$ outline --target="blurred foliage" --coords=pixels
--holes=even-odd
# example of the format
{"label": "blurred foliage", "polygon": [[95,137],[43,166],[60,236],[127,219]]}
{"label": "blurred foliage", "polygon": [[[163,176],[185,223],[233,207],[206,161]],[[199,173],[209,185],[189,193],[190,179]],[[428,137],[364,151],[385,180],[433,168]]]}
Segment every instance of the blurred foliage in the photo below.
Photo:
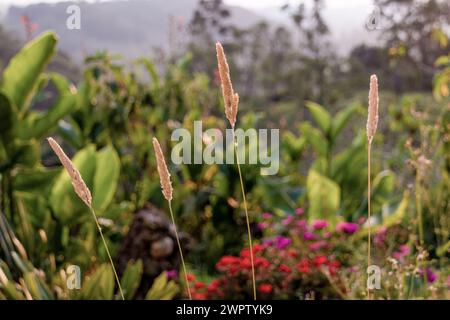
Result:
{"label": "blurred foliage", "polygon": [[[358,223],[363,227],[345,244],[356,245],[368,235],[364,224],[367,211],[367,164],[365,126],[366,89],[361,93],[358,89],[366,86],[368,70],[387,74],[393,69],[387,48],[358,48],[350,55],[348,72],[343,72],[338,59],[328,52],[321,38],[328,32],[321,16],[322,1],[315,1],[312,16],[303,7],[288,8],[303,40],[304,49],[298,56],[289,32],[282,27],[273,30],[263,23],[248,30],[239,30],[225,23],[228,15],[219,1],[203,2],[190,27],[201,31],[190,53],[172,57],[162,71],[152,60],[144,58],[125,64],[120,57],[101,52],[86,58],[82,79],[75,85],[61,74],[45,71],[55,53],[56,35],[48,31],[26,45],[4,67],[0,87],[0,164],[1,186],[0,211],[0,298],[29,299],[115,299],[117,295],[113,275],[89,213],[74,193],[67,173],[55,166],[58,162],[45,143],[45,136],[56,136],[71,157],[92,192],[93,202],[113,256],[117,251],[135,213],[148,202],[167,210],[161,193],[151,141],[152,136],[158,137],[167,159],[176,142],[171,139],[173,129],[185,128],[193,135],[194,121],[202,120],[203,129],[226,129],[219,83],[215,68],[214,39],[219,34],[223,36],[236,88],[242,95],[238,128],[280,128],[280,170],[276,176],[261,176],[259,165],[242,165],[254,239],[261,238],[261,213],[269,211],[279,218],[289,217],[299,208],[306,208],[308,222],[324,219],[333,227],[344,220]],[[372,199],[375,229],[380,230],[400,224],[411,225],[412,238],[438,259],[443,269],[448,267],[450,192],[450,116],[448,96],[448,56],[437,57],[433,96],[427,93],[416,92],[397,95],[388,90],[381,91],[380,126],[374,141]],[[173,208],[180,229],[191,235],[192,243],[187,261],[195,272],[213,276],[215,263],[225,254],[239,254],[245,242],[245,219],[237,170],[233,164],[176,164],[169,162],[174,188]],[[145,298],[152,299],[169,299],[183,296],[178,280],[169,280],[164,272],[155,281]],[[132,299],[142,276],[142,261],[130,262],[121,279],[126,298]],[[66,287],[68,265],[78,265],[84,273],[81,289],[73,291]],[[364,64],[368,51],[380,64],[372,66]],[[446,42],[434,27],[433,36],[444,49]],[[43,101],[48,107],[38,108]]]}

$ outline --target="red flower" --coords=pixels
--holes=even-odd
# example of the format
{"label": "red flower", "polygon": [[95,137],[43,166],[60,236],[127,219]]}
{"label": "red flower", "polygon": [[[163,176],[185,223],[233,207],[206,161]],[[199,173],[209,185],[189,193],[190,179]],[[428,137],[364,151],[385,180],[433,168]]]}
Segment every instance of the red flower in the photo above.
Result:
{"label": "red flower", "polygon": [[264,269],[268,268],[270,265],[269,261],[267,259],[260,257],[256,257],[254,261],[256,267],[262,267]]}
{"label": "red flower", "polygon": [[279,266],[279,271],[282,272],[287,273],[291,273],[292,269],[291,271],[291,268],[284,264],[283,264]]}
{"label": "red flower", "polygon": [[207,295],[204,293],[195,293],[194,295],[194,299],[199,300],[205,300],[207,299]]}
{"label": "red flower", "polygon": [[308,260],[304,259],[302,259],[296,266],[298,271],[302,273],[308,273],[309,271],[309,264]]}
{"label": "red flower", "polygon": [[205,287],[205,283],[200,281],[198,282],[196,282],[194,286],[196,290],[197,289],[201,289]]}
{"label": "red flower", "polygon": [[328,269],[331,275],[335,275],[337,274],[337,270],[340,268],[341,264],[339,261],[333,260],[328,263]]}
{"label": "red flower", "polygon": [[256,244],[258,245],[254,245],[253,248],[253,253],[255,253],[255,254],[263,250],[264,248],[264,246],[260,244]]}
{"label": "red flower", "polygon": [[211,293],[216,291],[221,283],[221,281],[217,279],[213,280],[208,286],[208,292],[210,292]]}
{"label": "red flower", "polygon": [[240,263],[240,267],[243,269],[248,269],[248,270],[252,268],[251,261],[251,260],[247,258],[243,258],[245,259],[242,259]]}
{"label": "red flower", "polygon": [[270,294],[272,292],[273,288],[274,287],[270,284],[260,284],[258,287],[259,291],[264,294]]}
{"label": "red flower", "polygon": [[231,265],[234,265],[239,264],[240,260],[238,257],[230,256],[223,256],[216,265],[216,269],[222,269]]}
{"label": "red flower", "polygon": [[318,267],[322,265],[327,263],[328,261],[327,257],[322,255],[317,255],[319,256],[315,256],[313,260],[313,264],[317,267]]}
{"label": "red flower", "polygon": [[230,267],[229,272],[231,275],[235,275],[236,274],[238,270],[238,266],[233,265],[233,266]]}
{"label": "red flower", "polygon": [[297,257],[298,253],[293,250],[289,250],[287,253],[290,257],[295,257],[293,258]]}
{"label": "red flower", "polygon": [[187,274],[187,276],[186,276],[188,281],[190,282],[195,280],[195,276],[191,274]]}

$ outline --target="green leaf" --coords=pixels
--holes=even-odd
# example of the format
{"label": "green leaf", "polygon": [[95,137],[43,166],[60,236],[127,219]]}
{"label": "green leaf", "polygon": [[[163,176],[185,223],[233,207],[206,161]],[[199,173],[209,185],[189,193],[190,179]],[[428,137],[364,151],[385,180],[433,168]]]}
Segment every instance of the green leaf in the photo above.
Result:
{"label": "green leaf", "polygon": [[[72,223],[78,221],[84,217],[89,217],[89,210],[86,206],[78,197],[74,191],[70,178],[66,171],[63,169],[56,179],[51,191],[50,199],[50,203],[55,215],[64,223]],[[90,145],[81,150],[74,156],[72,160],[75,166],[79,171],[83,179],[89,188],[92,185],[96,167],[96,154],[94,145]]]}
{"label": "green leaf", "polygon": [[319,127],[323,132],[323,133],[328,134],[331,126],[331,117],[329,113],[327,112],[325,108],[315,102],[307,101],[306,106],[310,111],[314,119]]}
{"label": "green leaf", "polygon": [[94,273],[88,276],[84,282],[81,289],[81,298],[88,300],[112,300],[114,293],[114,288],[115,284],[113,272],[110,264],[103,264],[98,268],[96,269]]}
{"label": "green leaf", "polygon": [[350,147],[341,152],[334,157],[332,167],[332,178],[336,181],[340,181],[344,178],[349,175],[350,171],[355,167],[355,162],[359,160],[361,155],[365,154],[365,136],[360,135],[355,139]]}
{"label": "green leaf", "polygon": [[[396,209],[393,213],[383,217],[382,223],[377,225],[371,225],[371,229],[373,235],[375,233],[382,228],[388,228],[393,226],[401,222],[404,218],[406,214],[406,209],[407,211],[410,196],[408,191],[403,192],[403,197],[401,201],[398,205]],[[352,239],[357,240],[366,237],[368,233],[368,226],[360,230],[352,236]]]}
{"label": "green leaf", "polygon": [[167,276],[165,272],[163,272],[156,278],[151,288],[148,292],[145,298],[147,300],[170,300],[178,293],[179,289],[174,281],[168,281]]}
{"label": "green leaf", "polygon": [[372,186],[372,202],[374,206],[380,206],[387,202],[392,194],[394,190],[395,180],[395,174],[391,171],[385,170],[381,172],[374,178]]}
{"label": "green leaf", "polygon": [[12,156],[12,163],[26,167],[33,167],[39,162],[40,158],[40,147],[38,143],[34,140],[29,141],[21,142],[16,142],[14,148],[14,152]]}
{"label": "green leaf", "polygon": [[58,89],[59,97],[55,104],[45,112],[31,112],[27,115],[19,133],[19,137],[24,140],[32,138],[39,139],[49,134],[49,130],[57,126],[59,120],[74,111],[75,107],[75,95],[71,92],[70,85],[64,77],[53,73],[51,76],[52,81]]}
{"label": "green leaf", "polygon": [[325,138],[321,132],[317,129],[313,127],[309,124],[309,123],[305,122],[300,125],[300,128],[301,132],[309,144],[311,144],[314,149],[320,157],[321,156],[326,157],[328,150],[328,144]]}
{"label": "green leaf", "polygon": [[332,139],[336,139],[337,137],[343,129],[347,124],[353,115],[357,112],[361,105],[357,104],[353,104],[340,111],[336,114],[332,123],[331,134]]}
{"label": "green leaf", "polygon": [[39,82],[39,78],[54,54],[57,41],[56,33],[50,32],[45,32],[40,36],[27,44],[13,57],[4,72],[3,77],[2,90],[9,98],[12,104],[19,110],[25,110],[28,106],[35,93]]}
{"label": "green leaf", "polygon": [[20,191],[31,192],[35,194],[39,194],[44,195],[50,188],[55,179],[60,172],[59,169],[36,168],[32,169],[25,169],[18,171],[16,175],[13,178],[13,189],[16,191]]}
{"label": "green leaf", "polygon": [[15,123],[16,116],[14,107],[11,104],[7,96],[0,92],[0,125],[1,139],[6,143],[8,143],[13,135],[12,133]]}
{"label": "green leaf", "polygon": [[331,222],[335,221],[337,217],[336,214],[340,206],[340,187],[335,182],[313,170],[310,170],[307,179],[307,195],[309,203],[309,219],[326,219]]}
{"label": "green leaf", "polygon": [[141,280],[143,269],[143,264],[141,259],[134,263],[129,261],[121,279],[121,286],[126,300],[127,299],[133,299],[136,291],[139,286]]}
{"label": "green leaf", "polygon": [[93,184],[93,206],[99,215],[105,210],[113,198],[117,187],[120,171],[120,160],[118,155],[113,146],[107,146],[96,154],[96,169]]}

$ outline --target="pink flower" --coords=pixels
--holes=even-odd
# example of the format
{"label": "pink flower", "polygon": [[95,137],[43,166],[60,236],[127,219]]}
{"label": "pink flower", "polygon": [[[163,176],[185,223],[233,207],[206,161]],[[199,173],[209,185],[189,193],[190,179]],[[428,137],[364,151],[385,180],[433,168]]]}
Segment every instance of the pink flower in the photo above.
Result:
{"label": "pink flower", "polygon": [[387,232],[387,228],[382,226],[376,234],[374,238],[374,243],[378,246],[380,246],[384,244],[385,239]]}
{"label": "pink flower", "polygon": [[291,244],[292,241],[288,238],[281,236],[277,236],[276,239],[277,242],[276,245],[278,249],[282,250]]}
{"label": "pink flower", "polygon": [[283,219],[281,223],[286,226],[290,224],[293,220],[293,217],[291,216],[286,217],[285,219]]}
{"label": "pink flower", "polygon": [[327,242],[325,241],[319,241],[312,243],[309,247],[309,248],[311,251],[315,251],[319,250],[327,245]]}
{"label": "pink flower", "polygon": [[400,245],[399,250],[393,253],[393,257],[398,260],[400,260],[404,257],[408,255],[410,252],[410,247],[404,244],[405,245]]}
{"label": "pink flower", "polygon": [[337,231],[342,232],[349,234],[353,234],[354,233],[358,230],[359,226],[355,223],[347,222],[341,222],[337,224],[336,229]]}
{"label": "pink flower", "polygon": [[313,240],[315,237],[316,236],[312,233],[310,232],[306,232],[303,234],[303,238],[306,240]]}
{"label": "pink flower", "polygon": [[302,228],[306,227],[307,224],[305,220],[301,220],[296,222],[297,226],[298,226]]}
{"label": "pink flower", "polygon": [[426,272],[427,279],[428,283],[432,283],[437,280],[437,276],[430,267],[425,269],[427,270],[420,270],[420,274],[423,275],[424,271]]}
{"label": "pink flower", "polygon": [[326,228],[328,226],[328,222],[325,220],[315,220],[312,225],[312,227],[316,230],[320,230]]}
{"label": "pink flower", "polygon": [[267,220],[271,218],[273,216],[271,214],[266,212],[267,213],[263,213],[262,215],[263,219]]}
{"label": "pink flower", "polygon": [[295,211],[296,215],[300,215],[299,216],[304,214],[304,210],[301,208],[296,208]]}
{"label": "pink flower", "polygon": [[173,269],[166,271],[166,275],[168,279],[172,279],[172,280],[177,278],[178,273],[177,270]]}
{"label": "pink flower", "polygon": [[267,228],[268,226],[269,225],[265,222],[259,222],[257,225],[258,229],[262,231],[263,230]]}

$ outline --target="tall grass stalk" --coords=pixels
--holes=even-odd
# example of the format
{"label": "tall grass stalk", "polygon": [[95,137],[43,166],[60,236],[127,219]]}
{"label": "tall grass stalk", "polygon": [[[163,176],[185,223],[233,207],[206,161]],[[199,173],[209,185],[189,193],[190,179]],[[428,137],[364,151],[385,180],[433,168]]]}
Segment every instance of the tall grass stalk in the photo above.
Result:
{"label": "tall grass stalk", "polygon": [[68,173],[71,179],[72,184],[76,193],[80,198],[88,207],[91,213],[96,224],[96,226],[99,232],[110,262],[118,287],[122,300],[125,300],[124,296],[118,275],[115,268],[110,252],[94,209],[92,206],[92,198],[91,193],[89,189],[82,178],[81,174],[76,168],[72,162],[57,142],[53,138],[49,137],[47,140],[53,150]]}
{"label": "tall grass stalk", "polygon": [[[376,75],[372,75],[370,78],[370,87],[368,101],[368,116],[366,130],[367,128],[367,138],[368,144],[367,148],[368,164],[368,174],[367,178],[368,184],[368,241],[367,264],[368,268],[371,264],[371,153],[372,143],[374,136],[376,132],[378,121],[378,106],[379,102],[378,91],[378,80]],[[371,300],[370,290],[367,284],[367,298]]]}
{"label": "tall grass stalk", "polygon": [[168,203],[170,213],[172,222],[174,227],[175,234],[180,256],[185,279],[187,291],[190,301],[192,298],[189,281],[187,275],[187,271],[185,263],[180,240],[172,208],[171,202],[173,198],[173,190],[170,178],[170,174],[168,170],[162,150],[160,145],[157,139],[153,138],[152,140],[157,162],[157,167],[158,173],[160,177],[160,182],[162,190],[163,195]]}
{"label": "tall grass stalk", "polygon": [[230,76],[229,66],[222,46],[218,41],[216,47],[218,66],[222,89],[223,99],[224,97],[225,112],[226,116],[229,121],[232,128],[233,136],[233,143],[235,152],[240,182],[243,201],[246,220],[248,237],[250,252],[250,256],[252,271],[253,297],[255,301],[257,299],[256,288],[256,280],[254,262],[253,249],[249,216],[242,174],[238,152],[238,144],[235,135],[235,125],[237,116],[239,101],[239,95],[234,92]]}

